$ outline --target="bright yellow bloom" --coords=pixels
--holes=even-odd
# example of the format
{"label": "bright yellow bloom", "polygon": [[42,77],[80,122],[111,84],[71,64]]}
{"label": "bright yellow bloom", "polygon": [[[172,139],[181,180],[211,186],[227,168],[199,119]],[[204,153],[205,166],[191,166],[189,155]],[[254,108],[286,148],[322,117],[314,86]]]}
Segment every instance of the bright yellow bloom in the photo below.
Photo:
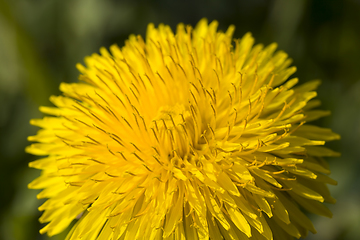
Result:
{"label": "bright yellow bloom", "polygon": [[175,35],[168,26],[161,25],[156,29],[153,24],[149,24],[145,41],[139,36],[131,36],[122,49],[114,45],[110,48],[111,54],[105,49],[85,59],[86,67],[79,65],[81,83],[61,84],[62,96],[52,96],[51,100],[56,107],[40,107],[43,113],[51,115],[31,122],[42,129],[28,140],[37,142],[26,148],[29,153],[46,157],[30,163],[30,167],[42,169],[42,175],[32,182],[29,187],[43,190],[37,198],[49,198],[38,210],[45,211],[40,219],[42,223],[50,222],[39,232],[52,236],[64,230],[74,219],[79,218],[66,239],[114,239],[131,240],[174,239],[178,240],[215,239],[289,239],[302,237],[315,230],[311,222],[301,210],[305,209],[318,215],[331,216],[331,212],[321,202],[335,203],[326,185],[337,183],[326,175],[331,172],[322,157],[338,155],[321,145],[328,141],[340,138],[330,130],[307,124],[313,120],[328,115],[328,111],[314,110],[320,103],[314,99],[319,81],[313,81],[294,88],[299,79],[288,77],[296,71],[286,53],[279,51],[275,52],[276,43],[265,48],[261,45],[254,45],[254,39],[249,34],[233,42],[233,25],[224,33],[216,31],[218,23],[201,20],[195,29],[179,24]]}

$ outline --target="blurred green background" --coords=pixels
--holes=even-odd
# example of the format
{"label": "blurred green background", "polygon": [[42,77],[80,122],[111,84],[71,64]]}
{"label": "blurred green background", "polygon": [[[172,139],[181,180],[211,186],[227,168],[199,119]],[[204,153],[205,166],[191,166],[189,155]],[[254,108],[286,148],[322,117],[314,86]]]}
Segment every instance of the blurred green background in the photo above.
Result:
{"label": "blurred green background", "polygon": [[[0,240],[18,240],[49,239],[37,233],[41,226],[36,219],[41,215],[36,209],[42,202],[36,199],[37,190],[27,190],[27,184],[38,175],[39,171],[27,167],[28,162],[37,159],[24,153],[24,148],[28,145],[27,136],[36,134],[37,129],[29,125],[29,119],[42,117],[38,110],[39,105],[50,105],[49,96],[61,94],[58,89],[59,83],[77,81],[78,73],[74,64],[83,61],[84,57],[98,51],[101,46],[109,47],[113,42],[121,46],[131,33],[145,35],[147,24],[151,22],[168,24],[174,29],[179,22],[194,25],[203,17],[219,21],[221,30],[226,30],[230,24],[236,25],[235,37],[239,38],[248,31],[252,32],[257,43],[269,44],[275,42],[294,59],[293,64],[299,68],[294,76],[299,77],[301,83],[314,79],[323,79],[318,93],[323,103],[322,109],[332,110],[332,115],[318,121],[318,125],[331,128],[342,136],[341,140],[327,144],[343,154],[340,158],[329,159],[332,171],[332,177],[339,182],[338,186],[330,188],[334,196],[338,200],[337,204],[328,206],[335,213],[332,219],[310,215],[318,232],[315,236],[311,233],[307,239],[333,240],[338,239],[353,240],[360,239],[360,110],[360,0],[253,0],[249,1],[219,0],[198,1],[194,0],[171,1],[161,0],[146,1],[126,0],[122,1],[92,0],[0,0],[0,187]],[[52,240],[64,239],[65,233],[51,238]]]}

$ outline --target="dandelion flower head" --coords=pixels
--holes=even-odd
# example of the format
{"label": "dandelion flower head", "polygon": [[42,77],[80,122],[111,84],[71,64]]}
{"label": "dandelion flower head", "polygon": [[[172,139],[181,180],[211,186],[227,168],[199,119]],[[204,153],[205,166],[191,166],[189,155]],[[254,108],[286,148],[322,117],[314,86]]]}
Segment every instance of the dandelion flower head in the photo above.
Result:
{"label": "dandelion flower head", "polygon": [[166,25],[149,25],[145,40],[139,36],[130,36],[123,47],[111,46],[109,51],[102,47],[99,53],[85,58],[85,66],[78,63],[77,67],[81,73],[78,83],[63,83],[59,86],[63,94],[49,98],[56,107],[40,107],[41,111],[48,115],[41,119],[35,119],[30,122],[42,129],[28,139],[34,143],[27,148],[27,152],[44,157],[30,163],[30,167],[42,170],[41,176],[29,184],[30,188],[43,189],[37,197],[47,199],[38,209],[43,212],[39,222],[48,224],[39,231],[50,236],[60,233],[76,220],[66,239],[113,239],[132,240],[136,239],[159,240],[257,239],[261,240],[301,238],[307,235],[308,231],[317,232],[303,210],[330,217],[331,213],[322,202],[334,203],[326,184],[337,184],[329,176],[329,168],[323,157],[338,155],[322,145],[340,137],[329,129],[313,126],[310,122],[324,116],[330,112],[315,109],[320,103],[315,97],[319,81],[313,81],[297,86],[298,79],[290,77],[296,70],[285,52],[276,51],[277,45],[255,45],[251,34],[246,34],[240,39],[232,39],[234,26],[230,26],[226,32],[217,31],[217,21],[209,23],[203,18],[194,29],[179,23],[175,33]]}

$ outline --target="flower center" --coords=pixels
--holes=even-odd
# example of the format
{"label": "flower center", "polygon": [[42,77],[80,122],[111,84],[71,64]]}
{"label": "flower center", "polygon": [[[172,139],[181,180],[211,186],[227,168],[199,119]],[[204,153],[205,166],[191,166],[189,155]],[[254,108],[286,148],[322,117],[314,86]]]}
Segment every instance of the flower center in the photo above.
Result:
{"label": "flower center", "polygon": [[177,104],[174,106],[162,106],[159,110],[157,115],[153,121],[152,128],[157,142],[158,148],[162,157],[167,157],[169,161],[173,162],[174,165],[179,165],[178,161],[181,161],[189,155],[193,150],[196,142],[196,138],[198,134],[195,133],[196,129],[190,112],[184,105]]}

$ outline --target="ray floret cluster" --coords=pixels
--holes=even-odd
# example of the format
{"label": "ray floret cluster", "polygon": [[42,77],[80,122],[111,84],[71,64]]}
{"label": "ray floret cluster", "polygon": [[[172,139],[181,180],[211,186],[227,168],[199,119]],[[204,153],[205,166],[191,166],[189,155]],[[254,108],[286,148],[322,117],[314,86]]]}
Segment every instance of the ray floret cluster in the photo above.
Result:
{"label": "ray floret cluster", "polygon": [[34,143],[27,148],[27,152],[44,157],[30,163],[30,167],[42,170],[41,176],[29,184],[30,188],[43,189],[37,197],[48,199],[38,209],[43,212],[40,221],[47,224],[40,232],[50,236],[60,233],[76,220],[66,239],[113,239],[132,240],[136,239],[159,240],[257,239],[262,240],[299,238],[316,231],[303,210],[330,217],[331,213],[322,202],[335,203],[326,185],[337,183],[328,176],[330,170],[323,157],[336,156],[335,152],[323,146],[328,141],[339,139],[331,130],[315,126],[308,123],[330,113],[315,109],[321,104],[315,97],[319,81],[311,81],[296,87],[298,79],[289,77],[296,71],[286,53],[276,50],[277,45],[255,45],[251,34],[246,34],[240,39],[232,39],[234,27],[230,26],[226,32],[217,31],[217,21],[209,23],[203,18],[194,29],[179,23],[175,34],[167,25],[149,25],[145,40],[139,36],[130,36],[123,47],[111,46],[109,51],[102,47],[99,53],[85,58],[85,66],[78,63],[77,67],[81,73],[78,83],[62,83],[60,87],[63,94],[49,98],[56,107],[40,107],[47,116],[30,122],[42,129],[28,139]]}

